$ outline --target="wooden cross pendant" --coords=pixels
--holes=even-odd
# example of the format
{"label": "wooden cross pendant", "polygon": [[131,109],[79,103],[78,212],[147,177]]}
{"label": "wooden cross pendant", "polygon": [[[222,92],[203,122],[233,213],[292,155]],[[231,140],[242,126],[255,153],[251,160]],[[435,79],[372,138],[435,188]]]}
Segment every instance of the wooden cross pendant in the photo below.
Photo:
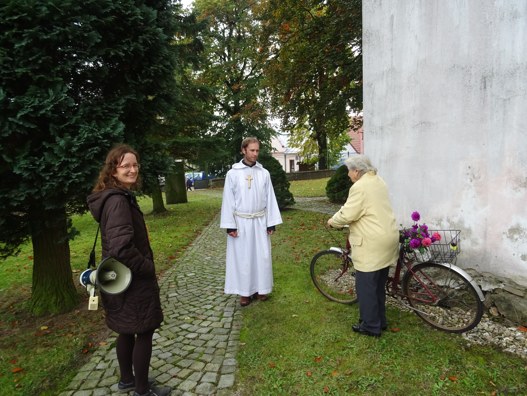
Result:
{"label": "wooden cross pendant", "polygon": [[252,180],[253,180],[252,175],[248,175],[247,174],[246,179],[248,182],[248,186],[249,190],[251,188],[251,184]]}

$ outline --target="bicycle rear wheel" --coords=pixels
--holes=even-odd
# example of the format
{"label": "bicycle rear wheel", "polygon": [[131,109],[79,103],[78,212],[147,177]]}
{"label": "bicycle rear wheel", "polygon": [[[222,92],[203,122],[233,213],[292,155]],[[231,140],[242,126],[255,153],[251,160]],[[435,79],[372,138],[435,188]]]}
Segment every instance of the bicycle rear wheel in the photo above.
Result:
{"label": "bicycle rear wheel", "polygon": [[435,328],[448,332],[457,333],[463,333],[475,327],[481,319],[483,312],[483,303],[479,298],[477,292],[470,282],[460,274],[449,268],[435,263],[422,263],[414,266],[411,270],[407,271],[403,279],[402,290],[410,305],[415,309],[415,313],[423,320]]}
{"label": "bicycle rear wheel", "polygon": [[326,250],[318,253],[313,257],[310,266],[310,271],[312,280],[317,289],[328,299],[337,302],[345,304],[354,304],[357,300],[355,289],[355,272],[353,264],[349,258],[339,252],[331,250]]}

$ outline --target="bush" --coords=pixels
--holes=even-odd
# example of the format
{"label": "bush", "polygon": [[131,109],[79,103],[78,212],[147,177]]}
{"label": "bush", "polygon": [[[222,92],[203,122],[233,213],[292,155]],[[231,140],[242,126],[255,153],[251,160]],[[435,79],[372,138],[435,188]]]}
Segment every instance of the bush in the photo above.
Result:
{"label": "bush", "polygon": [[287,179],[286,174],[278,160],[267,154],[260,155],[259,162],[269,171],[277,200],[279,208],[282,209],[295,203],[292,193],[289,191],[290,183]]}
{"label": "bush", "polygon": [[348,175],[348,170],[347,166],[343,165],[338,168],[333,176],[329,180],[326,186],[326,195],[331,203],[338,203],[342,204],[345,203],[348,196],[349,190],[353,183],[351,181]]}

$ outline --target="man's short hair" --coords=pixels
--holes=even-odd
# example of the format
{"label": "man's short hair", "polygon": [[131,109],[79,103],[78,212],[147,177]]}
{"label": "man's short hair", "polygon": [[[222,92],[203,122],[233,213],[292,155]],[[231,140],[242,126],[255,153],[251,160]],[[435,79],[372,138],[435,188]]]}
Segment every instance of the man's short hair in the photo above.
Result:
{"label": "man's short hair", "polygon": [[248,137],[244,139],[243,140],[241,144],[241,148],[242,150],[246,148],[248,145],[252,143],[256,143],[260,144],[259,140],[255,137]]}

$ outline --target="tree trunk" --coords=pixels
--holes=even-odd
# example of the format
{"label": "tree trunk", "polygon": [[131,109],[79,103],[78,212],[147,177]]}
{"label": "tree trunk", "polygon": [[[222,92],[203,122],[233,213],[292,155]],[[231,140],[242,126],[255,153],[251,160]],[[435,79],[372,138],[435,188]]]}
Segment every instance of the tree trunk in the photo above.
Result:
{"label": "tree trunk", "polygon": [[30,309],[33,314],[40,315],[67,312],[77,305],[79,297],[73,282],[70,261],[70,254],[67,227],[67,219],[65,208],[53,210],[45,210],[42,206],[32,211],[30,223],[34,258],[32,284],[32,295],[30,301]]}
{"label": "tree trunk", "polygon": [[151,198],[152,196],[153,209],[153,213],[161,213],[166,211],[166,209],[164,205],[162,193],[159,183],[155,183],[152,187]]}
{"label": "tree trunk", "polygon": [[167,174],[165,185],[166,204],[170,204],[184,203],[188,202],[186,190],[186,183],[184,169],[184,164],[181,160],[181,162],[176,162],[174,169],[171,173]]}
{"label": "tree trunk", "polygon": [[318,162],[319,166],[319,170],[323,170],[327,169],[328,159],[328,155],[327,134],[323,131],[317,131],[316,134],[317,141],[319,152],[319,160]]}

